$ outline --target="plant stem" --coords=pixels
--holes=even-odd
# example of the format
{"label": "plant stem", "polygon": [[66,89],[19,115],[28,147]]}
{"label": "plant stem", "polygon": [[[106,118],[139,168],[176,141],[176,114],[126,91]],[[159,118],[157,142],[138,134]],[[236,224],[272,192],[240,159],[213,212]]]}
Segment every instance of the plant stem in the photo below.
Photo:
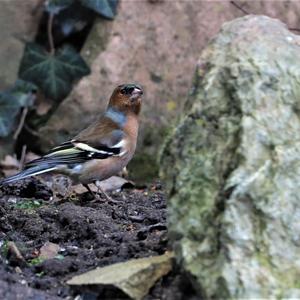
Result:
{"label": "plant stem", "polygon": [[300,32],[300,29],[298,28],[287,28],[291,31],[296,31]]}
{"label": "plant stem", "polygon": [[[231,4],[241,11],[246,15],[248,15],[249,14],[247,10],[245,10],[242,6],[238,4],[234,1],[230,1],[230,5]],[[289,27],[288,29],[291,31],[295,31],[300,32],[300,28],[293,28]]]}
{"label": "plant stem", "polygon": [[247,14],[245,15],[249,14],[245,9],[234,1],[230,1],[230,3],[245,14]]}
{"label": "plant stem", "polygon": [[16,140],[17,140],[18,137],[24,125],[25,120],[28,112],[28,108],[26,107],[25,107],[22,112],[20,120],[17,128],[13,136],[13,139]]}
{"label": "plant stem", "polygon": [[52,32],[53,23],[54,15],[55,14],[51,13],[49,14],[48,23],[48,27],[47,25],[48,33],[48,38],[50,50],[50,54],[53,55],[55,53],[55,49],[54,44]]}
{"label": "plant stem", "polygon": [[27,149],[27,145],[23,145],[22,147],[22,151],[20,161],[19,160],[20,164],[19,167],[19,171],[21,171],[23,169],[25,162],[26,153]]}

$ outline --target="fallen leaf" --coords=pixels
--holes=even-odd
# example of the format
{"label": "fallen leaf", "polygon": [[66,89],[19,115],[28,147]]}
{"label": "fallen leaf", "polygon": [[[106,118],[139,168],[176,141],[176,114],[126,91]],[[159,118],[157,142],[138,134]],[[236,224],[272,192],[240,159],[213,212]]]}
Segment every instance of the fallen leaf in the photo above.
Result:
{"label": "fallen leaf", "polygon": [[13,156],[9,155],[6,155],[2,161],[0,161],[0,166],[6,178],[7,177],[15,174],[18,172],[20,164],[18,160]]}
{"label": "fallen leaf", "polygon": [[[134,186],[134,183],[123,178],[118,176],[113,176],[109,178],[98,183],[103,191],[107,192],[114,191],[120,189],[125,185]],[[74,186],[73,185],[72,189],[75,193],[80,194],[87,192],[87,190],[83,185],[79,184]],[[96,185],[92,184],[88,185],[92,191],[93,192],[97,193],[98,189]]]}
{"label": "fallen leaf", "polygon": [[18,170],[16,169],[4,169],[4,168],[1,170],[5,177],[9,177],[14,175],[18,173]]}
{"label": "fallen leaf", "polygon": [[30,151],[26,153],[25,158],[25,163],[29,163],[27,162],[40,158],[40,156]]}
{"label": "fallen leaf", "polygon": [[[72,186],[73,193],[74,191],[76,194],[80,194],[85,193],[88,191],[82,184],[79,184]],[[96,193],[98,189],[97,188],[94,184],[90,184],[89,186],[92,191]]]}
{"label": "fallen leaf", "polygon": [[49,259],[55,258],[57,255],[60,248],[59,245],[51,242],[46,242],[40,249],[40,251],[39,258],[44,260]]}
{"label": "fallen leaf", "polygon": [[114,191],[122,188],[123,186],[128,184],[129,185],[134,186],[133,182],[127,180],[121,177],[117,176],[113,176],[109,178],[100,182],[99,184],[102,190],[106,192]]}
{"label": "fallen leaf", "polygon": [[19,168],[19,162],[15,157],[10,155],[6,155],[3,160],[1,160],[0,164],[2,167],[11,168]]}
{"label": "fallen leaf", "polygon": [[173,252],[168,252],[163,255],[137,259],[133,259],[126,262],[115,264],[101,268],[97,268],[78,276],[75,276],[66,283],[72,285],[112,285],[120,289],[133,299],[138,300],[142,299],[157,280],[171,271],[172,267],[172,259],[174,256]]}

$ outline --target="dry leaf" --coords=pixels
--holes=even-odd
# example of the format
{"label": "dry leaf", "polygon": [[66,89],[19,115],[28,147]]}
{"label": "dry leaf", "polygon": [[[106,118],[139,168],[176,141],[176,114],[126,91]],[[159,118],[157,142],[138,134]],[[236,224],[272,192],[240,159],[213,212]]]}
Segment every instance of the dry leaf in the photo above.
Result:
{"label": "dry leaf", "polygon": [[40,156],[30,151],[26,153],[24,162],[27,163],[30,161],[40,158]]}
{"label": "dry leaf", "polygon": [[60,248],[59,245],[51,242],[46,242],[40,249],[40,251],[39,258],[44,259],[51,259],[57,256],[58,252]]}
{"label": "dry leaf", "polygon": [[10,155],[6,155],[3,160],[1,160],[0,164],[2,167],[11,168],[19,168],[19,162],[15,157]]}
{"label": "dry leaf", "polygon": [[120,289],[132,298],[136,300],[139,300],[143,298],[158,279],[170,272],[172,268],[172,259],[174,256],[173,252],[168,252],[163,255],[138,259],[133,259],[126,262],[115,264],[101,268],[96,268],[96,269],[74,277],[66,283],[70,285],[112,285]]}
{"label": "dry leaf", "polygon": [[[107,192],[114,191],[120,189],[126,184],[134,186],[133,182],[127,180],[121,177],[117,176],[113,176],[109,178],[98,183],[103,191]],[[83,185],[79,184],[74,186],[73,187],[72,189],[75,193],[80,194],[87,192],[87,190]],[[89,186],[92,191],[96,193],[98,192],[98,189],[96,185],[92,184],[89,185]]]}
{"label": "dry leaf", "polygon": [[134,186],[133,182],[127,180],[121,177],[117,176],[113,176],[109,178],[105,180],[104,180],[99,183],[102,190],[106,192],[114,191],[122,188],[125,184],[129,184],[133,186]]}
{"label": "dry leaf", "polygon": [[[87,192],[87,188],[85,188],[82,184],[79,184],[72,186],[73,193],[74,191],[76,194],[80,194],[85,193]],[[96,193],[98,191],[97,187],[93,184],[90,184],[89,186],[92,191]]]}
{"label": "dry leaf", "polygon": [[6,155],[2,161],[0,161],[0,166],[6,178],[7,177],[15,174],[18,172],[20,164],[18,160],[13,156],[9,155]]}

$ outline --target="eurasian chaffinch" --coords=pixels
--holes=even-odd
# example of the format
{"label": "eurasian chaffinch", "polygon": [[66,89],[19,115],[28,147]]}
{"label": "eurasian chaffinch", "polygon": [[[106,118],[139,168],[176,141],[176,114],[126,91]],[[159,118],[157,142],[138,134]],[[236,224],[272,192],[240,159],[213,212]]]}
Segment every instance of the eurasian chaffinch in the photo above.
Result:
{"label": "eurasian chaffinch", "polygon": [[26,164],[25,169],[16,175],[7,178],[1,181],[0,184],[7,184],[28,177],[48,172],[60,173],[69,176],[76,183],[81,183],[91,192],[88,184],[98,181],[104,180],[118,173],[126,166],[133,156],[136,146],[138,131],[138,117],[141,107],[141,97],[143,93],[141,86],[134,84],[124,84],[117,87],[112,94],[105,113],[101,116],[92,124],[81,132],[71,140],[64,143],[54,148],[45,155]]}

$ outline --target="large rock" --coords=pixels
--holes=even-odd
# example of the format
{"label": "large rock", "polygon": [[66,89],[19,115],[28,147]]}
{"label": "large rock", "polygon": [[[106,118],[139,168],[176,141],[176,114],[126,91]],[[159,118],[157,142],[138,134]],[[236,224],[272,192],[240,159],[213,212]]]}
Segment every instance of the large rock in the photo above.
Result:
{"label": "large rock", "polygon": [[185,107],[185,111],[178,126],[167,142],[162,155],[162,175],[167,181],[170,192],[169,207],[169,229],[178,260],[193,279],[194,284],[205,298],[225,299],[232,298],[246,299],[253,298],[300,298],[300,106],[300,37],[292,33],[280,21],[263,16],[248,16],[225,24],[220,32],[203,52],[197,66],[193,87]]}

